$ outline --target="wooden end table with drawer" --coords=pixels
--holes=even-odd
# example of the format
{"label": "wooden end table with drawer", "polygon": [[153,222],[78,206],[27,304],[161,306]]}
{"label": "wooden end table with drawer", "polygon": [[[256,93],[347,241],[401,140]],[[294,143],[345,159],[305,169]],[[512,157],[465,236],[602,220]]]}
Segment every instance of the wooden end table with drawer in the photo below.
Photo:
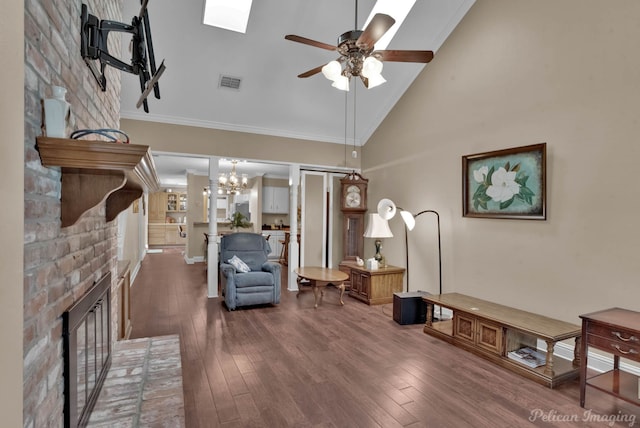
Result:
{"label": "wooden end table with drawer", "polygon": [[[625,358],[640,363],[640,312],[617,308],[609,309],[588,314],[582,315],[582,341],[580,377],[580,405],[584,408],[585,401],[586,387],[589,386],[636,405],[640,405],[640,377],[620,369],[620,358]],[[587,378],[587,354],[589,347],[613,354],[614,361],[612,370]]]}

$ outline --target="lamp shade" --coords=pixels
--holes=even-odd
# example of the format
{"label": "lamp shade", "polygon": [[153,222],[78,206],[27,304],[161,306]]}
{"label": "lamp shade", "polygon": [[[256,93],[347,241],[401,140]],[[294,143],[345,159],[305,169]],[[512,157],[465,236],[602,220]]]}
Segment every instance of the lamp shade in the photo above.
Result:
{"label": "lamp shade", "polygon": [[377,206],[377,212],[382,219],[388,220],[394,217],[396,213],[396,207],[393,201],[385,198],[380,200]]}
{"label": "lamp shade", "polygon": [[333,81],[337,79],[341,74],[341,66],[339,62],[334,60],[335,61],[331,61],[322,67],[322,72],[324,76],[328,79]]}
{"label": "lamp shade", "polygon": [[346,78],[348,77],[342,75],[338,75],[334,80],[332,84],[332,86],[340,90],[345,91],[349,91],[349,78]]}
{"label": "lamp shade", "polygon": [[362,75],[367,78],[370,78],[377,75],[380,75],[383,68],[383,63],[374,57],[370,56],[364,60],[362,68]]}
{"label": "lamp shade", "polygon": [[389,227],[387,220],[383,219],[379,214],[375,213],[369,213],[369,221],[367,227],[363,236],[369,238],[389,238],[394,237]]}
{"label": "lamp shade", "polygon": [[380,74],[376,74],[368,78],[368,89],[370,89],[380,85],[386,82],[386,79]]}
{"label": "lamp shade", "polygon": [[403,210],[402,210],[400,214],[407,227],[411,232],[415,226],[415,217],[410,212]]}

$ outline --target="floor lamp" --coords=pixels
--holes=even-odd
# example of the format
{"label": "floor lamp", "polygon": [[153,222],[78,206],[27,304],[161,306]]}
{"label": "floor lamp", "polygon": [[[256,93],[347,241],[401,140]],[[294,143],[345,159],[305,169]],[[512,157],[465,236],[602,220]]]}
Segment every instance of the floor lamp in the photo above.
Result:
{"label": "floor lamp", "polygon": [[415,226],[415,218],[426,213],[431,213],[435,215],[437,220],[438,246],[439,279],[439,294],[442,294],[442,268],[441,245],[441,241],[440,218],[438,212],[431,210],[424,210],[414,215],[411,213],[401,208],[396,206],[394,202],[388,199],[381,199],[377,206],[378,213],[383,219],[388,220],[394,217],[398,208],[405,225],[405,249],[407,272],[407,292],[409,289],[409,267],[408,244],[408,235],[407,230],[412,230]]}

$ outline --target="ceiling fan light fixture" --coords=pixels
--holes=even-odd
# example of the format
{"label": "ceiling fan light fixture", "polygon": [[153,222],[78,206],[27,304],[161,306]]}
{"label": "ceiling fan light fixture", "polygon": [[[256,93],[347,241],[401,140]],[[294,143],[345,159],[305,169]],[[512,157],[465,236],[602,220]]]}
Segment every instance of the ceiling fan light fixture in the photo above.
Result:
{"label": "ceiling fan light fixture", "polygon": [[386,82],[386,80],[381,74],[378,74],[368,77],[368,89],[370,89],[380,85]]}
{"label": "ceiling fan light fixture", "polygon": [[333,80],[332,86],[340,90],[349,92],[349,78],[343,75],[338,75],[334,81]]}
{"label": "ceiling fan light fixture", "polygon": [[322,67],[322,72],[325,77],[330,80],[335,81],[341,76],[341,70],[342,72],[341,66],[339,62],[334,60],[328,63]]}
{"label": "ceiling fan light fixture", "polygon": [[373,56],[368,56],[363,62],[361,74],[365,77],[370,79],[376,75],[380,75],[383,68],[383,63]]}

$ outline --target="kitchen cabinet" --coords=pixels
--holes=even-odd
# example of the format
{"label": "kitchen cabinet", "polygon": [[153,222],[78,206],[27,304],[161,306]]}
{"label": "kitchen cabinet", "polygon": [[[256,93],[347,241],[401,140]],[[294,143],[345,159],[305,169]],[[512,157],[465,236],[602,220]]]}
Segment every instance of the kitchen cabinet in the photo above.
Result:
{"label": "kitchen cabinet", "polygon": [[148,245],[164,245],[165,239],[165,228],[164,224],[149,224],[148,229]]}
{"label": "kitchen cabinet", "polygon": [[163,192],[157,192],[149,194],[149,215],[149,223],[154,223],[159,222],[164,223],[166,217],[167,197],[167,193]]}
{"label": "kitchen cabinet", "polygon": [[186,224],[168,223],[158,223],[154,224],[150,223],[148,227],[148,245],[182,245],[186,244],[186,237],[181,237],[179,231],[179,227],[182,226],[183,230],[186,228]]}
{"label": "kitchen cabinet", "polygon": [[166,207],[166,212],[185,212],[187,205],[187,194],[185,193],[171,192],[167,192],[166,195],[167,200]]}
{"label": "kitchen cabinet", "polygon": [[264,186],[262,194],[262,213],[279,214],[287,214],[289,211],[289,187],[280,187]]}

